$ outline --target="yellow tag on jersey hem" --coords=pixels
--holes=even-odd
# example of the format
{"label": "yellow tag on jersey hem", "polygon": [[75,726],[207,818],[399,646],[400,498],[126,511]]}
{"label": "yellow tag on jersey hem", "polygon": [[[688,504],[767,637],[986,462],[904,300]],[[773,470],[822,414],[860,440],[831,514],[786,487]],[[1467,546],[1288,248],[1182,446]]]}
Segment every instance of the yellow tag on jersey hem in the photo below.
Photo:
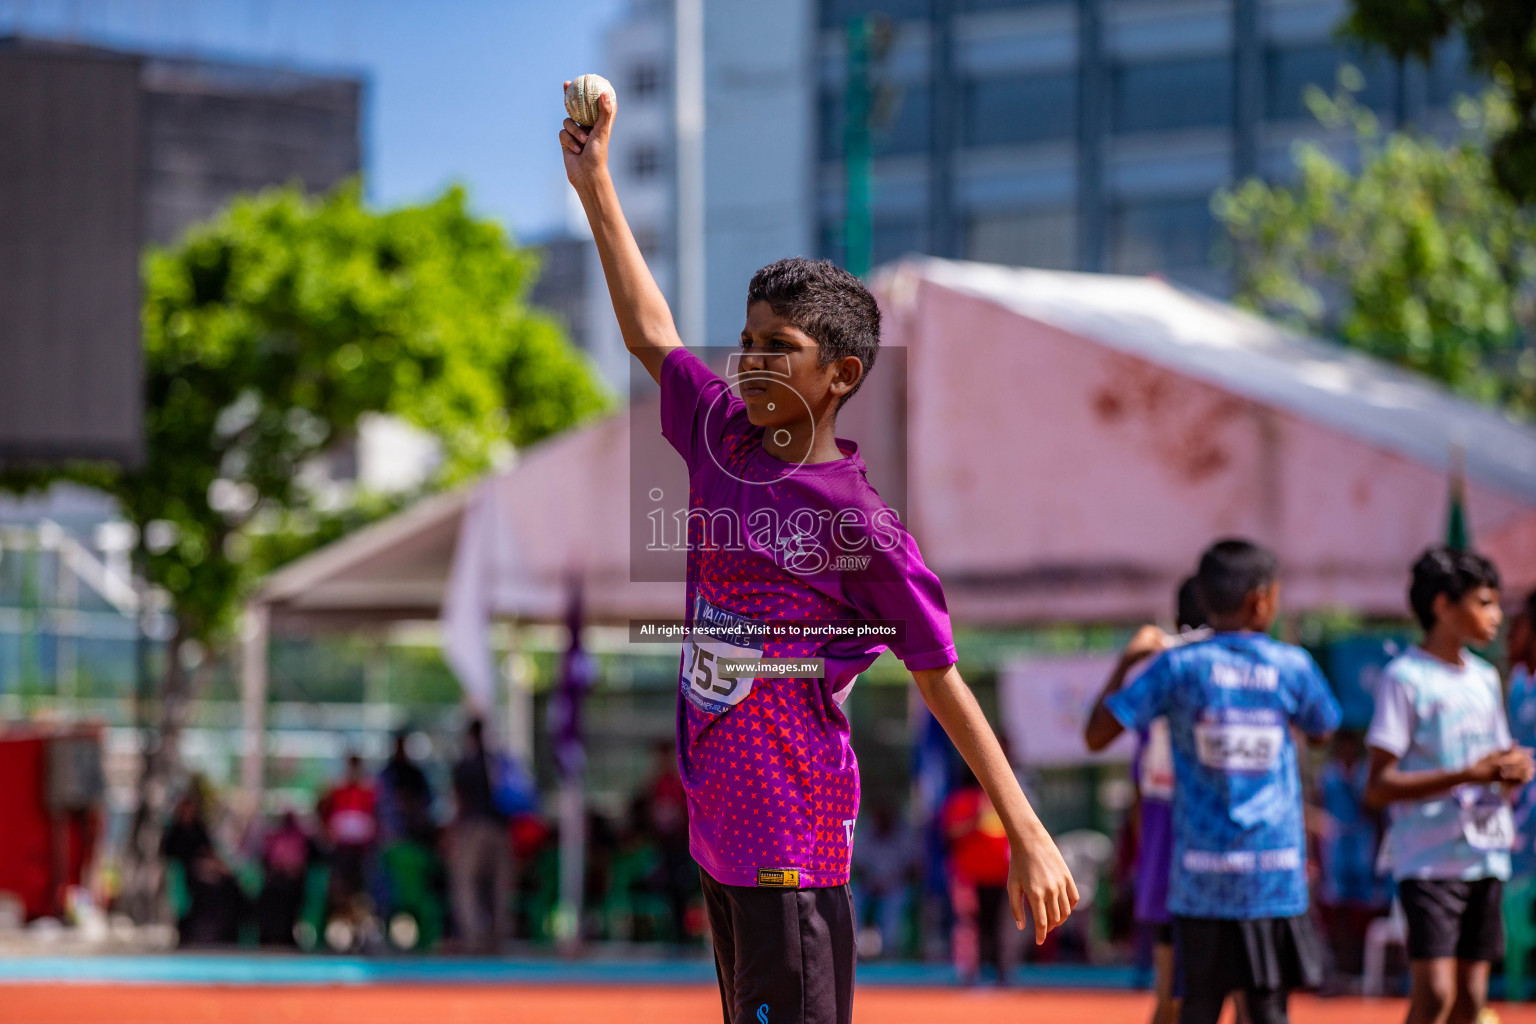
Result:
{"label": "yellow tag on jersey hem", "polygon": [[798,868],[758,868],[757,873],[757,886],[762,887],[793,888],[799,888],[800,882],[800,872]]}

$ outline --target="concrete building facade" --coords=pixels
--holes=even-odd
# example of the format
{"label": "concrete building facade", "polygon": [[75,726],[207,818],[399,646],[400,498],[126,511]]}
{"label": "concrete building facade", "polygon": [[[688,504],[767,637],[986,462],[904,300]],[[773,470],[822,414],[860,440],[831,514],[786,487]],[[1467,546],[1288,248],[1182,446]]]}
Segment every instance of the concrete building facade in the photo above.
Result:
{"label": "concrete building facade", "polygon": [[1360,99],[1391,125],[1408,121],[1438,132],[1454,125],[1448,106],[1456,93],[1478,91],[1459,46],[1446,46],[1430,67],[1396,67],[1384,57],[1360,52],[1337,37],[1346,0],[819,0],[817,34],[819,138],[816,220],[820,253],[841,259],[844,183],[842,152],[848,22],[867,13],[883,13],[894,30],[892,47],[875,77],[891,94],[890,118],[874,139],[874,262],[910,252],[1019,265],[1132,273],[1156,272],[1218,294],[1229,287],[1209,198],[1215,189],[1252,174],[1279,180],[1289,176],[1293,143],[1323,134],[1302,99],[1307,85],[1335,90],[1340,67],[1351,64],[1364,74]]}

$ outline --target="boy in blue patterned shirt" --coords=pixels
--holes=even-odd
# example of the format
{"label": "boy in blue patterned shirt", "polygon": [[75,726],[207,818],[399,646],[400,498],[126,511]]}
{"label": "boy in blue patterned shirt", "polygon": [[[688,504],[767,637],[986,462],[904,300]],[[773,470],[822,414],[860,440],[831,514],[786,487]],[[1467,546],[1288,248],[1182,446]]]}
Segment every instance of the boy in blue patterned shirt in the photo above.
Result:
{"label": "boy in blue patterned shirt", "polygon": [[[1341,709],[1313,659],[1302,650],[1266,636],[1278,613],[1277,561],[1268,550],[1245,540],[1222,540],[1204,552],[1195,581],[1215,635],[1204,641],[1164,650],[1129,688],[1107,691],[1094,709],[1087,735],[1090,747],[1100,750],[1125,729],[1141,729],[1157,717],[1167,716],[1174,754],[1174,850],[1167,903],[1174,916],[1182,1024],[1215,1024],[1228,993],[1244,991],[1252,1024],[1284,1024],[1290,990],[1317,985],[1322,975],[1318,944],[1309,922],[1302,793],[1291,725],[1320,740],[1338,726]],[[1130,647],[1161,650],[1166,638],[1151,627],[1140,631]]]}

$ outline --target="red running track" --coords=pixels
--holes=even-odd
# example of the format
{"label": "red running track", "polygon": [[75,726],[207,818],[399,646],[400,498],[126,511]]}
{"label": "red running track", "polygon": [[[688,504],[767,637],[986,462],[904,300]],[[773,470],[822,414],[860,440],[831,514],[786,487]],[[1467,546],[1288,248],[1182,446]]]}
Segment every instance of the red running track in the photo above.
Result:
{"label": "red running track", "polygon": [[[475,986],[239,987],[31,983],[0,985],[0,1023],[23,1024],[510,1024],[577,1021],[625,1024],[716,1024],[721,1020],[715,989],[699,986],[562,987],[558,986]],[[1142,1024],[1150,1018],[1151,998],[1144,993],[875,988],[861,988],[856,999],[855,1021],[871,1024]],[[1300,996],[1291,1003],[1293,1024],[1402,1024],[1406,1005],[1400,1000],[1320,999]],[[1504,1024],[1536,1024],[1536,1005],[1496,1006]]]}

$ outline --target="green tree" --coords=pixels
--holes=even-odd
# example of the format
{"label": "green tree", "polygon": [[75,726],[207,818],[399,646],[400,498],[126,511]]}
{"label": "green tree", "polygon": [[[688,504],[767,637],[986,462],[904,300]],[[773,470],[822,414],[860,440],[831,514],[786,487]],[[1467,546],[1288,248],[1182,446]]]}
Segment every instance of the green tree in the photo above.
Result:
{"label": "green tree", "polygon": [[1521,204],[1536,204],[1536,4],[1528,0],[1351,0],[1351,11],[1344,24],[1345,33],[1386,50],[1401,64],[1410,58],[1429,63],[1436,45],[1454,31],[1464,37],[1471,65],[1509,92],[1513,115],[1492,140],[1491,159],[1494,178],[1507,194]]}
{"label": "green tree", "polygon": [[145,458],[131,469],[85,464],[41,471],[9,471],[0,482],[15,489],[70,478],[109,492],[139,531],[141,570],[168,599],[172,629],[158,701],[159,743],[145,765],[146,819],[157,813],[183,718],[203,674],[232,634],[237,610],[262,573],[392,508],[400,499],[317,485],[312,469],[354,439],[361,416],[391,414],[432,434],[440,444],[442,461],[428,488],[451,486],[487,469],[507,446],[524,446],[600,412],[608,400],[582,357],[566,343],[558,326],[525,302],[537,269],[536,257],[512,246],[498,225],[470,216],[463,192],[455,187],[428,204],[379,213],[365,207],[356,183],[314,199],[291,187],[241,199],[172,248],[151,250],[144,259]]}
{"label": "green tree", "polygon": [[1213,196],[1213,210],[1228,229],[1236,258],[1238,302],[1300,330],[1320,334],[1440,379],[1463,394],[1528,417],[1536,412],[1536,349],[1532,345],[1536,314],[1536,218],[1497,187],[1483,142],[1510,122],[1509,104],[1498,93],[1459,102],[1457,112],[1465,131],[1462,140],[1449,146],[1412,132],[1383,133],[1374,115],[1355,101],[1349,87],[1359,88],[1358,73],[1348,68],[1340,81],[1346,86],[1334,98],[1313,87],[1306,100],[1327,129],[1353,129],[1360,166],[1357,172],[1316,142],[1296,146],[1294,181],[1275,185],[1252,179]]}

